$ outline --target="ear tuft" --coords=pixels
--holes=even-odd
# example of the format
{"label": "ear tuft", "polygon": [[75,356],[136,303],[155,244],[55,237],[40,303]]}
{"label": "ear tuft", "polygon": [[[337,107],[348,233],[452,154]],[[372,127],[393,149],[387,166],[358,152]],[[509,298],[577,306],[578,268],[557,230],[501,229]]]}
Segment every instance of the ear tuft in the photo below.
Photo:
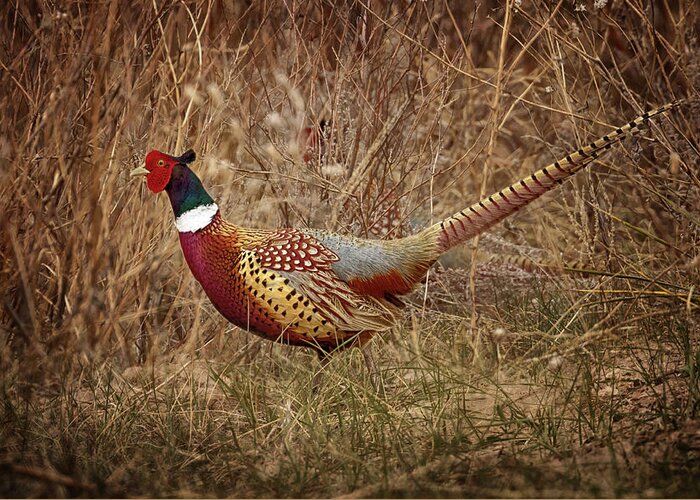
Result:
{"label": "ear tuft", "polygon": [[178,161],[184,164],[188,164],[193,162],[196,158],[196,154],[193,149],[189,149],[185,152],[181,155],[182,156],[176,158]]}

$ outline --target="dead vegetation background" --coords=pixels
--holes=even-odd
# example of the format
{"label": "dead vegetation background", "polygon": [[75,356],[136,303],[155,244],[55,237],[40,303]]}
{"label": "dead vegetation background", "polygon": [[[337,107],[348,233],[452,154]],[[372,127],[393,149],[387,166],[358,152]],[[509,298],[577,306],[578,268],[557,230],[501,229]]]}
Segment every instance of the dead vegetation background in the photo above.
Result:
{"label": "dead vegetation background", "polygon": [[[0,49],[1,157],[0,184],[0,494],[7,496],[699,496],[700,457],[698,307],[700,195],[697,104],[691,103],[669,118],[655,119],[649,131],[616,147],[590,169],[483,238],[446,258],[412,299],[404,321],[392,334],[373,341],[388,391],[385,397],[374,395],[357,352],[336,356],[318,393],[309,390],[317,362],[310,352],[266,343],[225,323],[209,304],[182,260],[166,197],[154,197],[127,175],[153,147],[177,154],[192,146],[201,158],[195,168],[233,222],[261,227],[310,225],[370,237],[390,218],[393,232],[410,231],[457,210],[659,104],[697,94],[700,77],[699,9],[696,1],[344,1],[241,1],[65,2],[12,0],[3,4]],[[307,162],[303,129],[323,120],[330,124]]]}

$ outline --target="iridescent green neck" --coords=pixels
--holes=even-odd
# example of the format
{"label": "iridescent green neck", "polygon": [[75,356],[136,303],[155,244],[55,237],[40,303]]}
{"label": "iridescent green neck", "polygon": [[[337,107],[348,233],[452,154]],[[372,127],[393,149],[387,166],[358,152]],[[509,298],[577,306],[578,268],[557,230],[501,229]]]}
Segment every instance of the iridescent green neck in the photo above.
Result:
{"label": "iridescent green neck", "polygon": [[200,207],[214,204],[214,201],[204,188],[200,180],[189,167],[183,164],[178,164],[173,167],[171,178],[166,188],[176,218],[187,212]]}

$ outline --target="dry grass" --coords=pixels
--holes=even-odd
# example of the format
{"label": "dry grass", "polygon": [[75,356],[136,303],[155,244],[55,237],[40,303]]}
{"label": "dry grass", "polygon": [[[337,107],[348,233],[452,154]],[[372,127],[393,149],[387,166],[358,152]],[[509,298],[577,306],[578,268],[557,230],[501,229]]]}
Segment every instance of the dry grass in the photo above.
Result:
{"label": "dry grass", "polygon": [[[266,343],[227,324],[212,308],[182,260],[166,197],[154,197],[127,175],[152,147],[176,153],[193,146],[201,159],[195,167],[233,222],[261,227],[310,225],[364,236],[393,209],[407,228],[423,226],[629,120],[643,110],[679,97],[696,97],[700,83],[700,10],[695,1],[465,2],[238,2],[234,1],[62,2],[12,0],[2,5],[0,180],[0,297],[0,494],[6,496],[697,496],[700,473],[699,305],[700,169],[697,103],[693,102],[668,119],[656,119],[648,132],[617,147],[587,172],[494,230],[499,235],[452,254],[412,298],[404,322],[391,334],[373,341],[388,393],[380,399],[371,389],[357,351],[334,358],[318,394],[309,388],[317,360],[310,352]],[[546,274],[481,258],[483,247],[494,253],[542,257],[596,272]],[[302,160],[299,131],[323,118],[331,121],[324,146],[308,164]]]}

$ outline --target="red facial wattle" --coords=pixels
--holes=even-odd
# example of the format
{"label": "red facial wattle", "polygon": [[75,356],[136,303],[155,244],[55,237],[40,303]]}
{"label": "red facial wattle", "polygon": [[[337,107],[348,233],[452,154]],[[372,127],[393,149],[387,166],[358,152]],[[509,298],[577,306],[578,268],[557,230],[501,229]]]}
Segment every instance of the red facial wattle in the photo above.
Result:
{"label": "red facial wattle", "polygon": [[147,186],[151,192],[156,193],[163,191],[166,187],[170,179],[172,172],[172,166],[157,166],[151,169],[147,177]]}

